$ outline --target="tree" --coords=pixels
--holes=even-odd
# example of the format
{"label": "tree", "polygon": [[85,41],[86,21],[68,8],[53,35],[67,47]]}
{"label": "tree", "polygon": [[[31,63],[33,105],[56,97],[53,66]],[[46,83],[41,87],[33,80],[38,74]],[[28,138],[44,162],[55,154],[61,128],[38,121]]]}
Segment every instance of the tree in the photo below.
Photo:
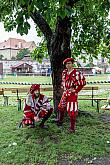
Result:
{"label": "tree", "polygon": [[0,59],[1,61],[4,57],[1,53],[0,55]]}
{"label": "tree", "polygon": [[12,56],[11,59],[12,60],[16,60],[16,57]]}
{"label": "tree", "polygon": [[23,59],[25,55],[30,54],[30,52],[28,48],[23,48],[25,49],[21,49],[17,54],[17,59],[19,60]]}
{"label": "tree", "polygon": [[[19,0],[14,1],[12,0],[0,0],[1,4],[0,9],[1,12],[0,19],[3,23],[4,21],[4,26],[7,31],[11,31],[16,27],[18,33],[22,34],[27,34],[30,27],[30,25],[27,20],[31,17],[36,25],[36,30],[39,35],[44,35],[44,40],[46,44],[48,52],[49,57],[51,62],[52,76],[53,89],[54,103],[54,107],[57,111],[57,105],[61,96],[60,88],[61,82],[61,73],[63,68],[62,61],[66,58],[72,56],[76,58],[84,51],[89,56],[97,58],[100,43],[103,39],[104,44],[108,41],[105,39],[108,29],[108,22],[109,22],[107,18],[109,10],[110,4],[108,0],[50,0],[27,0],[29,1]],[[85,60],[87,56],[82,55],[81,58]]]}

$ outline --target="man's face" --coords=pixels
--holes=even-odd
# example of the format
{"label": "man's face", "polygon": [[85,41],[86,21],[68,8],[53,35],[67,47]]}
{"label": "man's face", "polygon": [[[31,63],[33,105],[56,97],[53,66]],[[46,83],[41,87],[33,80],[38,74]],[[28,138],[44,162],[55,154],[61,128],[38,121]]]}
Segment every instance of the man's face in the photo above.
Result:
{"label": "man's face", "polygon": [[40,93],[40,91],[39,90],[35,90],[34,93],[36,97],[39,97]]}
{"label": "man's face", "polygon": [[67,69],[71,69],[73,67],[73,63],[70,61],[66,63],[66,67]]}

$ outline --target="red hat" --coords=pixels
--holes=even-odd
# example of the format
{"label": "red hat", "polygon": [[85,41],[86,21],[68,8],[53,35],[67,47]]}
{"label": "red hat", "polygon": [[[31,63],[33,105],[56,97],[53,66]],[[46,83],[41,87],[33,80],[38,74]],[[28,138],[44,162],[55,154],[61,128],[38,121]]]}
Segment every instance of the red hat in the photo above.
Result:
{"label": "red hat", "polygon": [[30,88],[30,93],[33,94],[35,90],[41,91],[40,90],[40,85],[38,84],[32,84],[32,86]]}
{"label": "red hat", "polygon": [[65,64],[70,61],[73,62],[75,62],[73,58],[66,58],[63,62],[63,64]]}

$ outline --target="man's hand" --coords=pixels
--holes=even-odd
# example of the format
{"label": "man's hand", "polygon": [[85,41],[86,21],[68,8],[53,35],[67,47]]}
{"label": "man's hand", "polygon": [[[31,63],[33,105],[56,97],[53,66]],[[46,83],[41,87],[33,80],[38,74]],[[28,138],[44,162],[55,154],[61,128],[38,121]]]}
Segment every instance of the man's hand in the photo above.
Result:
{"label": "man's hand", "polygon": [[34,118],[35,122],[38,122],[40,120],[36,115]]}
{"label": "man's hand", "polygon": [[75,89],[71,88],[68,90],[72,93],[75,93]]}

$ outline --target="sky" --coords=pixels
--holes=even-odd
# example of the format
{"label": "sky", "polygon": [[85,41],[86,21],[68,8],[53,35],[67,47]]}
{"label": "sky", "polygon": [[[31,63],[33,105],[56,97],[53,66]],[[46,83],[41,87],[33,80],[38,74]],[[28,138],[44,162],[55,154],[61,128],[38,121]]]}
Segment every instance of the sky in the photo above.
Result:
{"label": "sky", "polygon": [[33,21],[30,20],[29,22],[31,23],[31,28],[28,33],[28,35],[23,35],[22,37],[19,33],[18,35],[15,28],[13,31],[9,32],[7,32],[5,31],[3,23],[0,23],[0,42],[4,42],[4,40],[6,40],[10,38],[14,38],[23,39],[27,41],[28,42],[29,41],[33,41],[37,44],[36,45],[41,41],[41,38],[39,37],[37,37],[35,26],[33,22]]}

